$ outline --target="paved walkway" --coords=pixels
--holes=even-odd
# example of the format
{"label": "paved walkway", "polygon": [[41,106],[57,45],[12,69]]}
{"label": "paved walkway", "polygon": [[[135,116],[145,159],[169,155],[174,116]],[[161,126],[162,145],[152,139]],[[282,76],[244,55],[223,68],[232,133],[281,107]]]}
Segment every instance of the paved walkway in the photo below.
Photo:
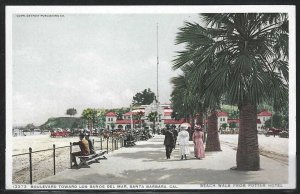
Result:
{"label": "paved walkway", "polygon": [[91,168],[73,169],[68,169],[53,176],[48,177],[37,182],[44,184],[195,184],[208,183],[206,184],[223,183],[233,184],[244,183],[280,183],[284,184],[288,182],[288,166],[272,159],[261,156],[260,161],[262,170],[246,172],[240,171],[230,170],[231,167],[235,166],[236,152],[231,146],[222,143],[222,151],[218,152],[207,152],[206,157],[202,160],[193,159],[193,149],[191,141],[191,156],[186,160],[180,160],[179,151],[178,146],[173,152],[170,160],[165,159],[165,151],[163,143],[164,136],[160,135],[156,135],[155,137],[147,141],[143,141],[137,142],[137,146],[119,149],[107,154],[107,160],[101,160],[101,163],[97,163],[91,164]]}

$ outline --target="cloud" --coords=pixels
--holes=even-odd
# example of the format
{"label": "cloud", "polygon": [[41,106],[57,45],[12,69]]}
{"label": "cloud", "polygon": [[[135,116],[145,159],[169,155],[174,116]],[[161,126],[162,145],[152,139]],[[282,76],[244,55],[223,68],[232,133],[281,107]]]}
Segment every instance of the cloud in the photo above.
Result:
{"label": "cloud", "polygon": [[37,124],[41,124],[46,121],[49,117],[54,116],[56,116],[59,110],[60,105],[59,107],[58,101],[55,102],[43,97],[39,96],[39,97],[33,94],[32,95],[28,94],[24,94],[16,93],[13,98],[13,120],[14,124],[19,124],[23,125],[31,123]]}
{"label": "cloud", "polygon": [[79,116],[84,108],[109,108],[128,107],[136,93],[148,88],[156,93],[156,23],[159,22],[159,95],[162,103],[169,102],[171,90],[170,79],[178,73],[171,70],[171,63],[177,47],[173,43],[179,27],[183,24],[183,20],[187,18],[187,15],[150,14],[143,14],[139,15],[131,14],[120,15],[116,14],[100,15],[94,14],[84,15],[71,14],[62,19],[45,21],[39,20],[21,20],[15,17],[13,25],[13,114],[15,123],[43,123],[50,117],[65,116],[65,111],[69,108],[76,107]]}

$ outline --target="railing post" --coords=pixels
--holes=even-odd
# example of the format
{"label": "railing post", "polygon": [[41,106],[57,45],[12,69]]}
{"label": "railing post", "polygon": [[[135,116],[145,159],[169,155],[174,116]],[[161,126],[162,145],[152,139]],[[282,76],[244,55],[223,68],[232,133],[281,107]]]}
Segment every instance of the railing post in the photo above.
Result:
{"label": "railing post", "polygon": [[70,142],[70,168],[72,168],[72,142]]}
{"label": "railing post", "polygon": [[30,184],[32,184],[32,149],[33,148],[29,147],[29,163],[30,177]]}
{"label": "railing post", "polygon": [[56,174],[55,161],[55,144],[53,144],[53,162],[54,176]]}
{"label": "railing post", "polygon": [[94,144],[94,138],[93,140],[93,146]]}
{"label": "railing post", "polygon": [[102,137],[100,135],[100,142],[101,146],[100,144],[101,148],[100,148],[102,151]]}
{"label": "railing post", "polygon": [[113,146],[114,140],[112,136],[112,147],[111,148],[113,152]]}
{"label": "railing post", "polygon": [[108,145],[109,141],[109,137],[105,139],[107,139],[107,154],[109,152]]}

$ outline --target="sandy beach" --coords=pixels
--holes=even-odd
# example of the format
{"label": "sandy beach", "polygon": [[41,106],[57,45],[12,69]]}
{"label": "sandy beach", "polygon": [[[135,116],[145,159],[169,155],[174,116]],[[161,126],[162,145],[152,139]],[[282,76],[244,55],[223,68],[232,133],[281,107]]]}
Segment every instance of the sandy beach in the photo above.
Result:
{"label": "sandy beach", "polygon": [[[54,143],[56,148],[60,147],[69,146],[65,148],[56,149],[55,154],[55,163],[56,173],[60,172],[70,167],[70,156],[69,158],[70,147],[69,149],[70,142],[75,142],[80,139],[77,137],[55,138],[51,138],[49,134],[46,135],[26,136],[22,136],[14,137],[12,146],[13,150],[13,155],[29,152],[29,147],[31,147],[33,152],[41,150],[52,149],[48,151],[44,151],[35,153],[32,154],[33,177],[33,181],[53,175],[54,171],[53,160],[53,145]],[[13,183],[29,183],[29,154],[18,156],[13,156]],[[100,137],[91,137],[91,140],[95,140],[95,149],[101,149]],[[72,146],[73,153],[75,151],[79,151],[79,146]],[[103,141],[102,145],[102,149],[106,150],[107,142]],[[109,140],[109,150],[111,150],[111,143]]]}

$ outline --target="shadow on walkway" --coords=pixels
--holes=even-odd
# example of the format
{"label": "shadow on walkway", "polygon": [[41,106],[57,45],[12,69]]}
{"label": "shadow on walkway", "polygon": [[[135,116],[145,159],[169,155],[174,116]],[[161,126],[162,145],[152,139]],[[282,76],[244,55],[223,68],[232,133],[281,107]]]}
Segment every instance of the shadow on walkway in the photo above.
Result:
{"label": "shadow on walkway", "polygon": [[147,162],[153,161],[157,161],[161,162],[162,161],[162,157],[165,157],[165,151],[163,150],[157,150],[153,151],[139,151],[132,153],[118,153],[114,154],[114,157],[120,157],[132,159],[147,159],[144,161],[149,161]]}
{"label": "shadow on walkway", "polygon": [[[253,183],[262,183],[262,181],[257,181],[257,175],[245,172],[240,171],[224,170],[215,170],[200,168],[196,169],[184,168],[178,169],[174,169],[158,168],[160,169],[134,170],[130,170],[124,171],[120,175],[108,174],[103,175],[101,174],[94,173],[86,175],[83,175],[75,180],[70,177],[65,177],[64,182],[68,183],[95,184],[184,184],[200,184],[206,183],[213,184],[217,183],[222,184],[238,184],[242,178],[244,183],[252,184]],[[51,180],[50,183],[55,183],[55,180]]]}

